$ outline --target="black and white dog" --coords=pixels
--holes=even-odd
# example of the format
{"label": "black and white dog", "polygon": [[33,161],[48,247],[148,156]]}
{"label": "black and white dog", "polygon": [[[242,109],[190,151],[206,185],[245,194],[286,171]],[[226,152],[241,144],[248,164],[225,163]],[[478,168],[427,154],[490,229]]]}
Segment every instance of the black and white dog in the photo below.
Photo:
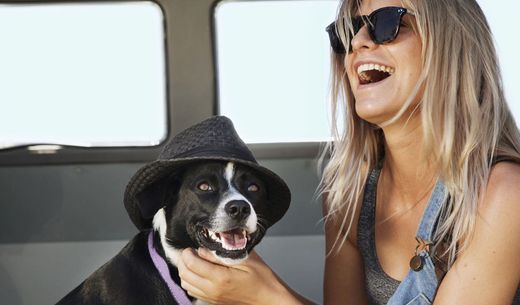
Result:
{"label": "black and white dog", "polygon": [[[272,224],[267,216],[270,197],[265,182],[256,171],[241,163],[214,160],[190,162],[153,186],[154,192],[143,196],[152,196],[151,200],[162,201],[161,206],[153,217],[153,229],[141,231],[113,258],[94,273],[60,301],[58,305],[85,304],[137,305],[152,304],[176,304],[174,297],[152,261],[148,246],[149,238],[160,257],[166,261],[171,279],[180,286],[180,281],[176,267],[181,249],[203,247],[208,249],[225,264],[235,264],[247,258],[248,254],[264,235],[268,227]],[[197,305],[199,301],[190,297],[190,301]]]}
{"label": "black and white dog", "polygon": [[275,173],[259,164],[247,146],[237,134],[231,121],[225,116],[214,116],[184,130],[167,142],[156,160],[141,167],[130,180],[125,190],[124,205],[131,220],[141,232],[134,237],[121,252],[94,273],[60,301],[59,305],[83,304],[88,305],[156,305],[201,303],[187,296],[181,286],[177,268],[180,251],[185,248],[208,248],[223,264],[235,264],[247,258],[249,252],[263,237],[268,227],[280,220],[289,208],[291,195],[286,183]]}

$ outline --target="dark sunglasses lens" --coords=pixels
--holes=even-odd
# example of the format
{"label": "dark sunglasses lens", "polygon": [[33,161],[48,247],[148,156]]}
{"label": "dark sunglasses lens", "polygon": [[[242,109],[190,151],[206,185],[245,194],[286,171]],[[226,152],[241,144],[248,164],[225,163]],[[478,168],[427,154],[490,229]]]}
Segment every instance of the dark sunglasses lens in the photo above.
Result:
{"label": "dark sunglasses lens", "polygon": [[342,54],[346,52],[342,42],[337,33],[335,22],[334,22],[327,26],[326,30],[329,36],[330,43],[332,48],[335,53]]}
{"label": "dark sunglasses lens", "polygon": [[352,18],[353,34],[354,36],[359,32],[362,27],[363,27],[364,23],[363,17],[359,16]]}
{"label": "dark sunglasses lens", "polygon": [[376,12],[372,15],[370,17],[371,26],[370,27],[372,37],[375,43],[381,44],[389,42],[395,39],[398,33],[401,20],[404,10],[400,8],[387,8]]}
{"label": "dark sunglasses lens", "polygon": [[[365,22],[361,16],[356,16],[358,17],[354,17],[352,20],[353,33],[349,31],[349,41],[352,42],[353,37],[358,33],[363,26]],[[350,42],[349,49],[349,54],[352,50],[352,46]]]}
{"label": "dark sunglasses lens", "polygon": [[[352,19],[353,33],[349,32],[349,41],[352,41],[353,37],[359,32],[362,27],[366,24],[368,28],[368,31],[373,41],[378,44],[382,44],[393,41],[397,37],[401,21],[402,16],[406,13],[406,9],[397,7],[388,7],[377,10],[368,16],[358,16]],[[326,29],[329,35],[331,46],[335,53],[346,53],[346,50],[337,33],[335,22],[332,22]],[[349,46],[349,53],[353,49]]]}

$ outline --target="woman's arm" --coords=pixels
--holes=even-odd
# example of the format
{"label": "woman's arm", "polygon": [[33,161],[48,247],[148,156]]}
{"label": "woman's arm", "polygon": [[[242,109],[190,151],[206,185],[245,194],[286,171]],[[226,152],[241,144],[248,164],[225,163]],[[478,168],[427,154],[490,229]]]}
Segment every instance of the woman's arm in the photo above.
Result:
{"label": "woman's arm", "polygon": [[185,249],[182,253],[178,268],[182,283],[181,285],[192,296],[214,304],[253,304],[257,305],[264,304],[285,304],[290,305],[313,304],[289,288],[267,265],[255,252],[251,253],[249,258],[242,263],[231,266],[224,266],[219,264],[211,253],[202,248],[198,253],[191,249]]}
{"label": "woman's arm", "polygon": [[[357,247],[357,220],[359,217],[359,208],[355,216],[355,220],[353,224],[347,240],[338,248],[345,234],[341,232],[341,217],[335,220],[331,218],[325,223],[326,251],[324,285],[324,305],[351,304],[360,305],[369,304],[365,286],[363,261]],[[327,208],[324,200],[323,207],[324,216],[327,216]],[[342,234],[338,240],[338,234]],[[333,246],[336,242],[336,247]]]}
{"label": "woman's arm", "polygon": [[510,305],[520,282],[520,166],[511,163],[500,162],[492,170],[487,188],[479,204],[478,211],[479,215],[475,225],[475,233],[467,248],[459,255],[453,266],[442,281],[433,305],[445,305],[452,304],[463,305],[467,304],[476,305],[483,304]]}

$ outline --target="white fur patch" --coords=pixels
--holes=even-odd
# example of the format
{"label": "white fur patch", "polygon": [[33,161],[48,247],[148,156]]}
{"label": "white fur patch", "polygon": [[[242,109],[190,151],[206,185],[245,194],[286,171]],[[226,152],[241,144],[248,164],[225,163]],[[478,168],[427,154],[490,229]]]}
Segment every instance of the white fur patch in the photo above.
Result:
{"label": "white fur patch", "polygon": [[[165,215],[165,211],[162,207],[154,216],[153,221],[153,226],[154,230],[159,232],[160,240],[166,256],[169,261],[176,267],[180,257],[181,253],[181,249],[178,249],[171,246],[166,242],[166,234],[167,224]],[[194,305],[212,305],[202,300],[194,299],[192,303]]]}
{"label": "white fur patch", "polygon": [[225,169],[225,178],[228,183],[228,184],[231,188],[231,181],[233,177],[234,171],[234,163],[232,162],[228,162]]}
{"label": "white fur patch", "polygon": [[178,261],[180,258],[181,253],[181,249],[173,248],[166,240],[166,236],[167,224],[165,215],[165,211],[162,207],[154,216],[153,221],[153,226],[154,230],[159,232],[160,240],[166,256],[169,261],[175,266],[177,266]]}
{"label": "white fur patch", "polygon": [[215,213],[215,217],[213,219],[213,225],[215,229],[220,228],[224,228],[225,224],[218,221],[229,217],[225,211],[225,207],[228,202],[235,200],[241,200],[246,202],[249,204],[251,212],[246,222],[246,227],[248,232],[251,233],[255,232],[257,229],[257,216],[255,211],[252,205],[247,198],[238,191],[232,184],[233,177],[235,172],[234,169],[234,162],[228,162],[225,169],[224,176],[227,182],[228,186],[228,190],[224,194],[221,199],[218,207]]}

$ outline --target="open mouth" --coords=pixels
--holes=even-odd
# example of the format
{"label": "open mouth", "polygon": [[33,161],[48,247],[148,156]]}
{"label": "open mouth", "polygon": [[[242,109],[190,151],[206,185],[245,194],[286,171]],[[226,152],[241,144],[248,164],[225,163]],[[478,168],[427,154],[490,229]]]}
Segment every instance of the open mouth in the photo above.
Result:
{"label": "open mouth", "polygon": [[381,81],[389,77],[395,72],[394,68],[378,64],[361,64],[357,69],[359,80],[361,85],[376,83]]}
{"label": "open mouth", "polygon": [[212,251],[216,251],[217,255],[222,257],[236,259],[244,257],[247,253],[247,252],[255,238],[257,232],[250,233],[244,228],[235,228],[225,231],[219,232],[213,231],[204,226],[198,226],[198,238],[200,245]]}

